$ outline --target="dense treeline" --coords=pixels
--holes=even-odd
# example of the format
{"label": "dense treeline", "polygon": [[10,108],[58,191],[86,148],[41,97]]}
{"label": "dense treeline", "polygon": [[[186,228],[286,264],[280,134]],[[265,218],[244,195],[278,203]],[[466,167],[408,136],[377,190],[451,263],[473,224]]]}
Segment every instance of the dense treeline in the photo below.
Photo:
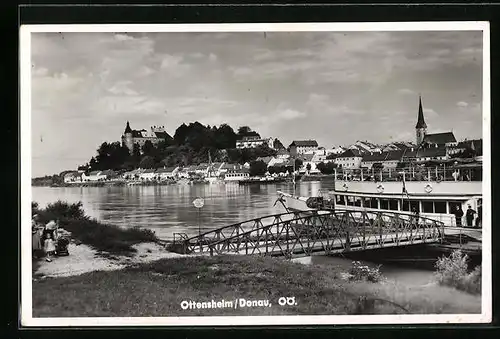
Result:
{"label": "dense treeline", "polygon": [[[265,145],[250,149],[235,149],[236,141],[245,136],[251,136],[260,137],[260,135],[247,126],[241,126],[236,133],[228,124],[223,124],[218,127],[205,126],[198,122],[183,124],[177,128],[173,137],[155,144],[147,140],[142,147],[135,143],[132,154],[122,142],[102,143],[97,150],[97,155],[91,158],[88,164],[92,170],[104,170],[108,169],[119,170],[130,170],[136,168],[153,168],[194,165],[209,162],[209,153],[213,162],[245,163],[253,161],[260,157],[275,156],[277,151]],[[273,144],[282,147],[282,143],[276,138]]]}

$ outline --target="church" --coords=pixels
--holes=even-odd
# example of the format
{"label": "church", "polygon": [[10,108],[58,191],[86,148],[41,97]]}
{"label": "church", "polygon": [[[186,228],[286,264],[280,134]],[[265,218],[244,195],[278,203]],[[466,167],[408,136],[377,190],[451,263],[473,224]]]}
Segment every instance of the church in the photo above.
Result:
{"label": "church", "polygon": [[164,126],[152,126],[149,132],[145,129],[139,130],[132,130],[130,126],[129,121],[127,121],[126,127],[124,132],[121,138],[123,145],[127,146],[127,147],[132,154],[134,144],[138,144],[142,148],[146,141],[150,141],[151,143],[156,144],[164,140],[168,140],[172,139],[170,135],[165,131]]}
{"label": "church", "polygon": [[453,132],[436,133],[432,134],[427,133],[427,126],[425,122],[421,97],[419,97],[419,103],[418,118],[417,123],[415,127],[416,131],[416,144],[419,148],[438,147],[447,147],[456,146],[457,142]]}

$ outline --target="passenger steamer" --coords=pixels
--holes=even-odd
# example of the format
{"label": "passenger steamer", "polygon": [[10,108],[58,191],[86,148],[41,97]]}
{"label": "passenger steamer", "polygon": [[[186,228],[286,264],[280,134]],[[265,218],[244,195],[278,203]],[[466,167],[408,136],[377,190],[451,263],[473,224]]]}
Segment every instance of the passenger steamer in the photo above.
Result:
{"label": "passenger steamer", "polygon": [[[367,169],[340,170],[335,172],[335,187],[333,191],[320,192],[316,197],[302,197],[279,191],[278,193],[284,206],[289,210],[306,211],[316,209],[359,210],[392,212],[409,214],[417,213],[421,216],[444,222],[445,226],[457,226],[454,212],[459,205],[464,213],[461,224],[466,225],[465,214],[469,205],[477,212],[482,202],[482,165],[477,163],[471,163],[446,168],[442,165],[434,168],[426,167],[420,167],[399,169],[391,168],[378,170]],[[476,224],[477,213],[473,225]]]}

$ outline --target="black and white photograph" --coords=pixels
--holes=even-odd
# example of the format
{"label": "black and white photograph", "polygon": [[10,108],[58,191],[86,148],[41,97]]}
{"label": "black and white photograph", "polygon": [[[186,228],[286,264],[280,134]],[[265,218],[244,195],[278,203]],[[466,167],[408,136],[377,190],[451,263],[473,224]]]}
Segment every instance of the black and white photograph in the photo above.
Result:
{"label": "black and white photograph", "polygon": [[491,321],[491,229],[489,25],[485,22],[403,22],[395,23],[201,24],[137,25],[27,25],[21,27],[21,212],[22,326],[372,324],[441,323],[482,323]]}

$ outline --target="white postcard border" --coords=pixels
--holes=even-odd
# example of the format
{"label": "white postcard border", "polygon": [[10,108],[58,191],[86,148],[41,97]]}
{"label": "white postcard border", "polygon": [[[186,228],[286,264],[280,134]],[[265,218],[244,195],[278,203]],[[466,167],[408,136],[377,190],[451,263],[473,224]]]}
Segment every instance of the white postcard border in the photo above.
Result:
{"label": "white postcard border", "polygon": [[[458,323],[486,323],[492,320],[491,228],[491,177],[489,169],[491,168],[490,111],[490,41],[489,22],[477,21],[461,21],[435,22],[383,22],[361,23],[260,23],[222,24],[128,24],[68,25],[22,25],[20,32],[20,83],[21,105],[20,109],[21,153],[21,300],[21,325],[27,327],[110,326],[197,326],[216,325],[220,326],[249,325],[310,325],[343,324],[355,325],[366,324],[435,324]],[[483,211],[482,286],[482,314],[373,315],[347,316],[336,315],[324,316],[245,316],[157,317],[49,318],[34,318],[32,312],[32,273],[30,228],[31,222],[31,60],[31,34],[41,32],[257,32],[261,31],[285,32],[294,31],[308,32],[319,31],[483,31],[483,203],[484,207]]]}

